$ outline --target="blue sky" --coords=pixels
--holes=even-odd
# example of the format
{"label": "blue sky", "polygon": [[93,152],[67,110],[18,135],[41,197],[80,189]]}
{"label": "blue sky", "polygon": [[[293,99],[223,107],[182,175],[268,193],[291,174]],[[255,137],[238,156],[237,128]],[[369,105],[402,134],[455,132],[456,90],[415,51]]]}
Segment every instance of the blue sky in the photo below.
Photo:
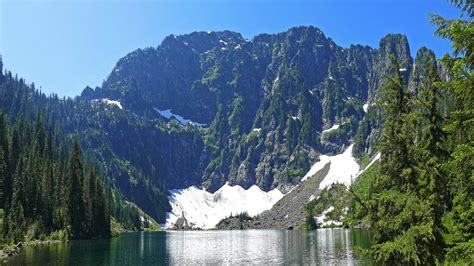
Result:
{"label": "blue sky", "polygon": [[313,25],[319,28],[329,37],[333,38],[338,45],[365,44],[376,48],[380,39],[387,33],[402,33],[407,35],[410,43],[412,55],[422,46],[426,46],[434,50],[438,56],[450,51],[450,43],[433,35],[435,28],[429,24],[428,13],[437,13],[454,19],[460,13],[443,0],[318,0],[309,1],[297,0],[290,1],[272,0],[200,0],[149,1],[89,0],[0,0],[0,49],[5,67],[30,82],[34,82],[36,87],[47,93],[54,92],[62,96],[74,96],[79,94],[86,85],[100,86],[119,58],[136,49],[151,46],[156,47],[166,35],[188,33],[193,31],[230,30],[240,32],[245,38],[251,38],[257,34],[281,32],[298,25]]}

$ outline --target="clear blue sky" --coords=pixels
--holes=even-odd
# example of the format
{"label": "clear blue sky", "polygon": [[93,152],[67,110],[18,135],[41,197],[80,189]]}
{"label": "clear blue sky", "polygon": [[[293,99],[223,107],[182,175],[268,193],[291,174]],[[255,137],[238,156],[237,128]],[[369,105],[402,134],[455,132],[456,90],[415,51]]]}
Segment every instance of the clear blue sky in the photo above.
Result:
{"label": "clear blue sky", "polygon": [[380,39],[387,33],[402,33],[407,35],[414,55],[420,46],[427,46],[433,49],[438,56],[450,51],[449,43],[433,35],[434,27],[429,24],[428,13],[432,12],[453,18],[459,15],[459,11],[442,0],[315,0],[311,1],[251,0],[201,0],[175,1],[63,0],[0,0],[0,50],[6,68],[24,78],[29,82],[35,82],[36,87],[47,93],[55,92],[62,96],[74,96],[79,94],[86,85],[100,86],[119,58],[136,49],[151,46],[156,47],[166,35],[188,33],[193,31],[230,30],[240,32],[245,38],[251,38],[257,34],[281,32],[298,25],[313,25],[319,28],[329,37],[333,38],[338,45],[366,44],[376,48]]}

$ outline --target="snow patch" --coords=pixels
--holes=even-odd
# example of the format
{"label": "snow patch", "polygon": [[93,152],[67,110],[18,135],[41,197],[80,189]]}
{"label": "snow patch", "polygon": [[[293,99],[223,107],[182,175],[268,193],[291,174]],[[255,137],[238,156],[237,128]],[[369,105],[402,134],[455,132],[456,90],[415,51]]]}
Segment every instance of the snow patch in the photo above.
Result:
{"label": "snow patch", "polygon": [[262,131],[261,130],[261,128],[253,128],[253,131],[258,132]]}
{"label": "snow patch", "polygon": [[220,40],[219,41],[219,42],[225,45],[229,44],[228,43],[222,40],[222,39]]}
{"label": "snow patch", "polygon": [[374,163],[380,159],[381,155],[381,153],[377,153],[370,163],[365,167],[365,169],[360,171],[357,176],[358,176],[363,173],[363,172],[371,167]]}
{"label": "snow patch", "polygon": [[171,228],[183,213],[189,223],[198,228],[207,229],[214,228],[219,221],[231,215],[246,212],[251,216],[257,215],[264,211],[269,209],[279,200],[284,196],[278,189],[274,189],[268,192],[265,192],[255,185],[246,190],[239,186],[232,186],[226,184],[214,193],[211,193],[193,186],[185,189],[170,190],[170,194],[169,199],[172,211],[168,213],[165,228]]}
{"label": "snow patch", "polygon": [[327,158],[331,163],[330,168],[328,173],[321,182],[318,189],[323,189],[331,185],[336,183],[340,183],[345,185],[349,187],[358,175],[360,167],[356,160],[352,155],[353,143],[341,154],[334,156],[330,156]]}
{"label": "snow patch", "polygon": [[370,104],[366,103],[363,105],[363,109],[365,113],[366,112],[367,113],[369,105]]}
{"label": "snow patch", "polygon": [[313,165],[306,175],[302,178],[302,182],[306,180],[310,177],[314,175],[319,171],[324,168],[325,164],[331,163],[329,170],[327,174],[321,182],[318,189],[323,189],[335,183],[340,183],[350,187],[353,181],[367,169],[369,169],[374,163],[380,159],[381,155],[380,153],[377,153],[370,163],[366,166],[364,170],[360,170],[360,167],[356,160],[352,155],[353,143],[342,153],[334,156],[322,155],[318,158],[321,159]]}
{"label": "snow patch", "polygon": [[338,129],[340,126],[341,125],[336,124],[334,125],[330,128],[322,131],[322,133],[326,133],[331,131],[334,130]]}
{"label": "snow patch", "polygon": [[107,105],[112,106],[116,106],[120,109],[124,109],[123,108],[120,102],[121,101],[106,99],[108,98],[104,98],[102,99],[94,99],[91,101],[96,102],[101,102]]}
{"label": "snow patch", "polygon": [[299,117],[295,116],[291,116],[293,120],[301,119]]}
{"label": "snow patch", "polygon": [[405,68],[400,68],[399,71],[401,72],[405,72],[408,70]]}
{"label": "snow patch", "polygon": [[181,124],[186,125],[188,124],[200,127],[203,127],[207,124],[195,122],[188,119],[186,119],[179,115],[175,114],[171,112],[171,109],[161,110],[154,108],[155,112],[156,111],[162,116],[168,119],[170,119],[173,117],[178,120]]}
{"label": "snow patch", "polygon": [[330,207],[321,213],[322,214],[316,217],[316,221],[323,226],[332,225],[330,224],[338,225],[336,226],[342,225],[342,222],[338,221],[331,220],[327,220],[326,215],[333,210],[334,210],[334,207],[332,206]]}
{"label": "snow patch", "polygon": [[314,175],[319,171],[324,168],[325,165],[330,162],[330,157],[326,155],[321,155],[319,158],[320,160],[314,164],[313,165],[307,173],[301,180],[301,181],[305,181],[306,180],[310,177]]}

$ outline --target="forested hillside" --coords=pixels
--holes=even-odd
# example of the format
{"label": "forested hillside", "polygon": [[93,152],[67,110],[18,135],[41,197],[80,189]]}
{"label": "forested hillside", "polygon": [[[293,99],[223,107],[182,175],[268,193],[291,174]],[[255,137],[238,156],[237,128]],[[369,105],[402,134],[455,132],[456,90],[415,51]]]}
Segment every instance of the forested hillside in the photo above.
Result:
{"label": "forested hillside", "polygon": [[[325,214],[334,217],[345,216],[344,223],[351,226],[367,226],[373,233],[374,246],[365,252],[379,262],[385,264],[435,265],[441,263],[468,265],[474,261],[474,81],[473,63],[474,29],[472,21],[473,4],[461,1],[453,1],[455,5],[462,9],[465,17],[455,20],[447,20],[437,15],[431,15],[432,21],[438,28],[436,34],[452,42],[453,55],[446,54],[438,61],[433,60],[418,62],[427,67],[423,74],[427,79],[421,82],[407,84],[399,61],[392,55],[391,67],[386,73],[377,105],[379,115],[383,120],[380,142],[377,146],[382,158],[358,178],[347,191],[335,186],[321,193],[335,198],[321,197],[306,205],[308,216],[306,227],[314,228],[319,226],[313,217],[319,216],[331,206],[330,212]],[[440,72],[439,63],[446,71]]]}
{"label": "forested hillside", "polygon": [[0,206],[2,212],[1,243],[9,243],[24,240],[41,239],[100,238],[111,237],[111,217],[127,230],[137,230],[145,226],[141,219],[146,221],[150,219],[135,206],[127,203],[123,195],[113,184],[113,180],[97,177],[105,172],[95,170],[104,166],[99,163],[89,161],[81,150],[78,139],[82,139],[84,135],[75,130],[70,130],[71,126],[69,114],[74,112],[73,101],[69,99],[59,99],[55,96],[47,97],[36,90],[33,84],[27,85],[24,80],[12,76],[11,72],[4,70],[0,60],[1,73],[0,78]]}

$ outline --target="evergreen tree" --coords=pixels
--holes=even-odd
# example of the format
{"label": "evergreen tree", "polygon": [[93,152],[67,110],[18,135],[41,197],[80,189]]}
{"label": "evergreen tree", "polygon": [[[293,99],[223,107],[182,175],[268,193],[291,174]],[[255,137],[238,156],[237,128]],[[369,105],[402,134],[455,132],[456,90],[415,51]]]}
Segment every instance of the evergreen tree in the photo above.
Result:
{"label": "evergreen tree", "polygon": [[0,149],[1,151],[0,158],[1,164],[0,162],[1,179],[2,185],[1,183],[2,188],[0,200],[0,203],[5,204],[8,200],[11,194],[10,183],[10,169],[8,164],[9,160],[9,147],[7,137],[8,133],[7,130],[7,126],[6,119],[4,114],[0,112]]}
{"label": "evergreen tree", "polygon": [[4,154],[3,149],[0,145],[0,196],[1,202],[4,202],[4,183],[6,176],[7,172],[6,171],[6,166]]}
{"label": "evergreen tree", "polygon": [[66,195],[67,199],[67,206],[69,213],[68,221],[71,226],[71,233],[73,238],[83,238],[85,229],[84,218],[86,214],[84,206],[85,205],[83,188],[84,172],[80,148],[77,139],[74,139],[72,146],[71,155],[68,163],[66,187],[67,191]]}
{"label": "evergreen tree", "polygon": [[[436,187],[423,195],[419,194],[420,186],[419,179],[415,172],[416,165],[414,159],[415,150],[414,145],[416,136],[413,132],[413,121],[415,117],[409,113],[410,109],[408,95],[405,91],[403,80],[398,63],[392,56],[394,76],[389,76],[381,102],[382,107],[386,113],[386,117],[380,145],[381,157],[381,175],[376,179],[373,189],[373,198],[370,204],[370,215],[374,236],[374,245],[372,249],[372,254],[377,261],[387,264],[434,264],[440,261],[442,254],[442,244],[440,240],[439,224],[435,224],[437,213],[434,209],[430,192],[436,191]],[[422,185],[431,187],[431,183]],[[426,194],[431,198],[425,199]]]}
{"label": "evergreen tree", "polygon": [[447,257],[449,261],[456,261],[470,264],[474,259],[474,212],[474,89],[474,73],[473,69],[474,55],[474,29],[472,20],[474,13],[474,5],[473,1],[453,0],[452,3],[457,7],[461,8],[468,19],[461,18],[453,20],[447,20],[438,15],[432,15],[432,21],[438,28],[436,34],[450,41],[453,49],[453,54],[444,56],[441,61],[449,69],[451,77],[448,81],[442,82],[441,86],[454,96],[454,106],[447,123],[446,129],[448,133],[449,157],[443,165],[449,179],[448,206],[450,211],[446,215],[449,236]]}

